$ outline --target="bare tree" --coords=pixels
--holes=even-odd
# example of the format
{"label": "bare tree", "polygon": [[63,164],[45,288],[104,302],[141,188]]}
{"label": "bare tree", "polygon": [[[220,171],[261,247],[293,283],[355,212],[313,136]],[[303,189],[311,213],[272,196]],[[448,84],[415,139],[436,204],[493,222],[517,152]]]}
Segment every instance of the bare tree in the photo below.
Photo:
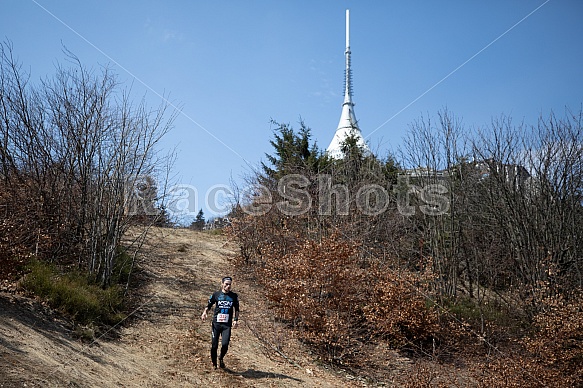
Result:
{"label": "bare tree", "polygon": [[464,135],[464,129],[460,120],[446,110],[439,113],[439,123],[434,125],[430,119],[421,119],[411,125],[400,154],[404,165],[408,167],[404,173],[411,187],[419,187],[414,193],[418,198],[425,188],[439,188],[439,194],[447,198],[447,206],[441,206],[438,212],[433,212],[423,204],[425,211],[416,210],[413,218],[420,228],[420,255],[433,258],[433,267],[438,275],[438,283],[442,295],[455,297],[459,284],[459,277],[463,262],[460,240],[464,229],[462,212],[467,205],[467,197],[457,195],[466,192],[464,186],[464,176],[467,171],[462,168],[468,157],[467,140]]}
{"label": "bare tree", "polygon": [[[3,200],[15,206],[8,211],[9,217],[21,229],[21,245],[41,258],[67,263],[73,260],[82,268],[86,269],[104,286],[110,283],[121,239],[135,213],[130,212],[129,194],[135,191],[134,184],[146,177],[157,177],[171,159],[157,155],[157,144],[171,127],[175,115],[166,118],[168,105],[165,101],[158,109],[150,110],[143,99],[137,106],[131,102],[129,92],[119,90],[116,78],[106,66],[97,72],[83,66],[77,57],[65,50],[70,67],[57,66],[55,76],[45,79],[38,85],[29,84],[29,77],[14,58],[11,43],[1,44],[0,61],[0,136],[2,143],[0,158],[4,190],[11,194]],[[155,201],[157,196],[149,196],[150,201]]]}
{"label": "bare tree", "polygon": [[582,248],[580,243],[583,218],[582,176],[583,136],[581,116],[568,113],[564,119],[557,119],[553,113],[546,119],[541,118],[535,126],[513,125],[508,117],[493,122],[490,131],[483,131],[475,145],[475,151],[487,162],[489,183],[486,192],[492,205],[492,215],[505,239],[506,251],[500,259],[513,269],[513,275],[520,285],[526,300],[531,301],[535,313],[543,298],[581,288],[581,268]]}

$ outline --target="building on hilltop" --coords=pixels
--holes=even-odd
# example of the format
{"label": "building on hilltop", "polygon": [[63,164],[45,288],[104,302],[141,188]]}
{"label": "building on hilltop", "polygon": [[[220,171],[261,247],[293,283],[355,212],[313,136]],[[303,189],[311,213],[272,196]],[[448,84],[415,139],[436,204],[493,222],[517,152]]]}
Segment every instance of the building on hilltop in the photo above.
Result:
{"label": "building on hilltop", "polygon": [[483,160],[474,162],[474,167],[479,174],[481,180],[484,180],[494,175],[512,186],[516,190],[532,190],[535,180],[524,166],[516,164],[509,164],[503,163],[492,158]]}
{"label": "building on hilltop", "polygon": [[[531,191],[535,186],[535,180],[524,166],[517,164],[509,164],[498,161],[492,158],[465,163],[465,165],[470,168],[467,172],[475,174],[476,180],[483,181],[493,178],[508,185],[515,190],[522,190]],[[433,169],[428,167],[420,167],[403,170],[402,176],[413,178],[431,183],[447,180],[456,175],[456,170],[459,166],[450,170],[446,169],[442,170]]]}
{"label": "building on hilltop", "polygon": [[340,120],[333,138],[325,153],[332,158],[341,160],[344,156],[344,152],[342,151],[343,145],[348,137],[353,136],[356,141],[356,145],[366,152],[370,151],[359,128],[354,111],[354,104],[352,100],[352,84],[351,61],[351,54],[349,40],[349,10],[346,10],[346,39],[345,62],[345,77],[344,100]]}

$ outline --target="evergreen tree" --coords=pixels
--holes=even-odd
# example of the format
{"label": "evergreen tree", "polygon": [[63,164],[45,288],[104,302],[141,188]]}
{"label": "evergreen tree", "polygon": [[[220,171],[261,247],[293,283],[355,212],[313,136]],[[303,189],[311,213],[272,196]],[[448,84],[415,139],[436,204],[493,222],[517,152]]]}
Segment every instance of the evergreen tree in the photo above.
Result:
{"label": "evergreen tree", "polygon": [[190,226],[191,229],[198,230],[203,230],[205,225],[205,221],[204,214],[202,209],[200,209],[196,216],[195,220],[194,220]]}
{"label": "evergreen tree", "polygon": [[270,162],[271,166],[262,163],[262,167],[267,178],[277,179],[284,175],[292,173],[313,172],[317,172],[324,159],[316,144],[317,143],[310,144],[311,136],[311,129],[305,125],[303,121],[299,122],[301,126],[297,134],[289,124],[281,124],[272,120],[272,124],[277,126],[274,131],[274,139],[269,142],[274,148],[274,155],[266,154],[267,160]]}

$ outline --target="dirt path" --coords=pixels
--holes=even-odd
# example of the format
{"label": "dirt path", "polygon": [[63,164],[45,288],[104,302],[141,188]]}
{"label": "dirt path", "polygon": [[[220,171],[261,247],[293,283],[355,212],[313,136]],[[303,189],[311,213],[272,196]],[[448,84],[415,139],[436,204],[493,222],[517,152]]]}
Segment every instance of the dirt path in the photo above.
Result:
{"label": "dirt path", "polygon": [[233,271],[229,259],[234,251],[225,238],[181,229],[155,229],[148,238],[141,264],[147,277],[151,280],[142,291],[141,302],[132,315],[130,324],[124,326],[116,339],[99,338],[93,343],[84,343],[72,337],[70,324],[40,304],[17,295],[0,292],[0,387],[196,387],[219,386],[252,387],[341,387],[364,386],[358,379],[331,370],[317,363],[309,353],[285,334],[271,318],[262,301],[260,290],[241,279],[235,279],[233,290],[239,293],[241,301],[241,323],[239,328],[234,330],[225,370],[213,370],[210,366],[210,322],[200,322],[200,315],[210,293],[219,287],[220,277]]}

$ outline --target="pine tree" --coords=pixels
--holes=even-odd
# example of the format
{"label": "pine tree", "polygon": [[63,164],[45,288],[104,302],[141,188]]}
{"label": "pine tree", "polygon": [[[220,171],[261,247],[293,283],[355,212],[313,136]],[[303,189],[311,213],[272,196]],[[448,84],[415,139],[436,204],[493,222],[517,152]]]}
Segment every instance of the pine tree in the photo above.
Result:
{"label": "pine tree", "polygon": [[204,214],[202,209],[200,209],[196,216],[195,220],[194,220],[190,226],[191,229],[198,230],[203,230],[205,225],[205,221]]}
{"label": "pine tree", "polygon": [[262,162],[262,167],[267,178],[277,179],[287,174],[294,173],[302,173],[308,171],[317,172],[320,165],[324,160],[316,144],[317,143],[310,144],[311,136],[311,129],[305,125],[303,121],[299,122],[301,126],[297,134],[292,127],[287,124],[281,124],[272,120],[272,124],[277,126],[274,131],[274,140],[269,141],[274,149],[274,155],[266,154],[267,160],[271,163],[271,167]]}

